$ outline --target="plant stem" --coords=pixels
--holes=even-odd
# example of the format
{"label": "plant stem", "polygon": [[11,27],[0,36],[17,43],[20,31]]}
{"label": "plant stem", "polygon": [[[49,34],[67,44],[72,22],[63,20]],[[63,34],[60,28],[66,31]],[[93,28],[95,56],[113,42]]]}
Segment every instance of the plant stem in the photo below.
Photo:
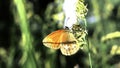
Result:
{"label": "plant stem", "polygon": [[34,55],[34,50],[32,44],[33,44],[32,41],[32,37],[30,33],[30,27],[28,21],[27,15],[24,2],[26,1],[24,0],[13,0],[14,3],[17,9],[16,8],[16,13],[18,13],[18,18],[20,22],[19,23],[20,28],[22,37],[21,38],[21,47],[20,45],[23,54],[20,60],[19,59],[19,63],[21,67],[22,68],[37,68],[36,63],[36,61]]}
{"label": "plant stem", "polygon": [[89,58],[90,68],[92,68],[92,64],[91,57],[90,51],[88,54]]}
{"label": "plant stem", "polygon": [[88,50],[88,54],[90,66],[90,68],[92,68],[92,63],[90,50],[89,44],[89,40],[87,46]]}
{"label": "plant stem", "polygon": [[[87,43],[88,41],[87,46],[88,50],[88,54],[90,66],[90,68],[92,68],[92,63],[90,50],[89,43],[88,37],[87,39]],[[87,24],[86,19],[84,19],[85,26],[85,30],[86,30]]]}

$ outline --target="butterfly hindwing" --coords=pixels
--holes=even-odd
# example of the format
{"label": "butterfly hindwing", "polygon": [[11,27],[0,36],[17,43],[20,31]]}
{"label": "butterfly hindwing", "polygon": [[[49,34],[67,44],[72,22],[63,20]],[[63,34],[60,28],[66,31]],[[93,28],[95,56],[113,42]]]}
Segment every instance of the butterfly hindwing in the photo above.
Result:
{"label": "butterfly hindwing", "polygon": [[60,49],[62,53],[62,54],[67,56],[75,54],[79,49],[79,45],[78,45],[77,41],[74,36],[70,31],[65,31],[67,32],[62,33],[60,39],[61,37],[60,42],[61,40]]}

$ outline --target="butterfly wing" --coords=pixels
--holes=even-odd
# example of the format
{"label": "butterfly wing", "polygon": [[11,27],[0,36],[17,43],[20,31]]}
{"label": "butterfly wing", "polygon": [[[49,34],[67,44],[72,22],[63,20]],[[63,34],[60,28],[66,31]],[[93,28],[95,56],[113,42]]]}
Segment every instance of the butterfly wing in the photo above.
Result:
{"label": "butterfly wing", "polygon": [[60,38],[61,34],[65,31],[63,30],[58,30],[56,31],[55,31],[49,34],[48,36],[43,39],[43,44],[48,47],[51,48],[55,49],[59,49],[60,47]]}
{"label": "butterfly wing", "polygon": [[77,41],[72,33],[69,32],[71,31],[67,31],[61,34],[63,35],[60,36],[60,40],[61,44],[60,45],[60,49],[62,53],[62,54],[67,56],[75,54],[79,49],[79,46]]}

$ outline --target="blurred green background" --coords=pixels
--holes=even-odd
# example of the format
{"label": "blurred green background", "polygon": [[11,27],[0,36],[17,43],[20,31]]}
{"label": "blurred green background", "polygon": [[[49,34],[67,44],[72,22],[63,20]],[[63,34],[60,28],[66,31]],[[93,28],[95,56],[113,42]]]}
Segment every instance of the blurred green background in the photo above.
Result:
{"label": "blurred green background", "polygon": [[[0,68],[89,68],[89,64],[87,48],[84,45],[83,49],[80,49],[79,52],[74,55],[70,56],[65,56],[61,54],[60,50],[56,50],[50,49],[44,46],[42,43],[43,38],[50,33],[58,29],[62,29],[63,28],[64,16],[62,8],[63,0],[0,0]],[[85,0],[85,4],[86,4],[88,9],[88,13],[86,17],[87,23],[88,37],[92,59],[92,62],[93,68],[120,68],[120,0]]]}

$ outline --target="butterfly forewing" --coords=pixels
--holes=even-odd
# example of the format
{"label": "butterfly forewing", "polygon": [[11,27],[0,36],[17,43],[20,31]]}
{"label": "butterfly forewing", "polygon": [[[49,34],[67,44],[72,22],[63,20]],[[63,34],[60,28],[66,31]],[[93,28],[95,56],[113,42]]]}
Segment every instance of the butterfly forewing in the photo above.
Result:
{"label": "butterfly forewing", "polygon": [[59,49],[60,47],[60,37],[63,32],[65,31],[63,30],[58,30],[53,32],[43,39],[43,44],[48,47],[51,48],[55,49]]}

